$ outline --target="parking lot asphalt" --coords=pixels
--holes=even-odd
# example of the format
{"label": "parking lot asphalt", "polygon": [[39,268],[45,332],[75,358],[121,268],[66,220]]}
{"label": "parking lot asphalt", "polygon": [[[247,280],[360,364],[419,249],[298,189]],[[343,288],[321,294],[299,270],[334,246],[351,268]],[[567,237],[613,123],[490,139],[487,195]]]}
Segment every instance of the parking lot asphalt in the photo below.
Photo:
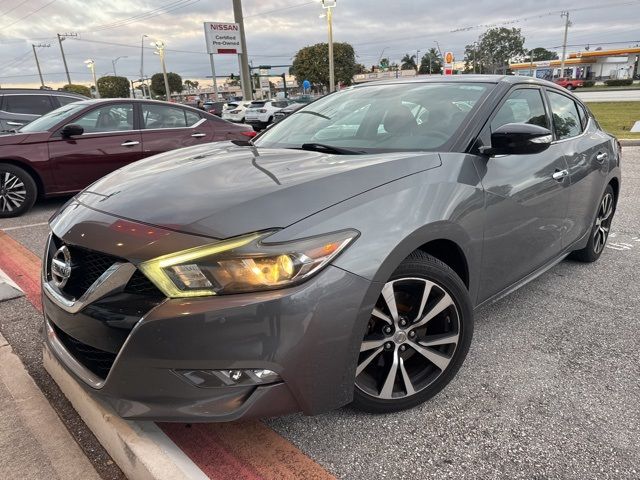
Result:
{"label": "parking lot asphalt", "polygon": [[[640,265],[640,147],[623,148],[623,179],[621,196],[607,247],[597,264],[582,264],[567,260],[508,297],[477,312],[475,334],[470,353],[460,373],[447,388],[428,403],[409,411],[383,416],[367,415],[347,408],[314,417],[295,415],[264,421],[337,477],[346,479],[405,478],[640,479],[640,285],[637,272]],[[39,352],[34,330],[36,324],[24,298],[0,304],[0,329],[35,377]],[[43,250],[46,227],[42,224],[64,200],[44,201],[23,218],[0,221],[0,228],[39,255]]]}

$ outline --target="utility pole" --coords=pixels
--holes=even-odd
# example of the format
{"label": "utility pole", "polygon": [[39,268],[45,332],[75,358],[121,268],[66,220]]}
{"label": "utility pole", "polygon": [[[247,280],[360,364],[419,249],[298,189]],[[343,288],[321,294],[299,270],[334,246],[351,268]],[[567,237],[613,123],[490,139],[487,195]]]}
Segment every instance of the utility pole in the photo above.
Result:
{"label": "utility pole", "polygon": [[60,34],[58,33],[57,35],[64,65],[67,78],[68,82],[68,84],[71,84],[71,81],[68,66],[66,60],[65,53],[63,48],[62,41],[66,39],[68,37],[77,37],[77,33],[66,33]]}
{"label": "utility pole", "polygon": [[569,15],[569,11],[564,11],[561,13],[561,17],[566,17],[564,33],[563,46],[561,61],[560,77],[564,77],[565,62],[566,56],[567,41],[568,33],[568,29],[570,25]]}
{"label": "utility pole", "polygon": [[45,86],[42,73],[37,54],[36,49],[38,47],[50,47],[50,44],[39,43],[38,45],[32,44],[33,51],[38,71],[39,76],[41,83],[42,88],[46,87]]}
{"label": "utility pole", "polygon": [[478,46],[477,42],[474,42],[473,45],[473,73],[476,74],[476,68],[477,62],[476,58],[477,46]]}
{"label": "utility pole", "polygon": [[87,67],[91,70],[93,78],[95,88],[96,92],[96,98],[100,98],[100,95],[98,87],[95,69],[95,61],[92,59],[88,59],[83,63],[85,63]]}
{"label": "utility pole", "polygon": [[149,36],[145,34],[141,34],[141,54],[140,75],[141,85],[142,97],[144,98],[146,97],[144,79],[144,38]]}
{"label": "utility pole", "polygon": [[417,49],[416,58],[416,73],[418,73],[420,69],[421,64],[420,59],[420,51],[421,50]]}
{"label": "utility pole", "polygon": [[169,84],[166,70],[165,57],[165,46],[164,42],[158,40],[152,44],[157,48],[155,53],[159,55],[161,63],[163,74],[165,86],[165,100],[170,101],[171,92]]}
{"label": "utility pole", "polygon": [[334,92],[335,90],[334,58],[333,45],[332,18],[332,13],[333,9],[336,5],[337,1],[335,0],[322,0],[322,4],[323,8],[327,11],[326,15],[328,28],[328,45],[329,67],[329,92]]}
{"label": "utility pole", "polygon": [[533,56],[533,49],[531,49],[530,52],[530,68],[531,76],[534,77],[535,77],[534,72],[534,68],[533,61],[534,63]]}
{"label": "utility pole", "polygon": [[234,19],[235,23],[238,23],[240,29],[241,45],[242,53],[238,54],[239,67],[241,84],[243,92],[243,100],[253,100],[253,95],[251,85],[251,81],[248,60],[243,16],[241,0],[233,0]]}

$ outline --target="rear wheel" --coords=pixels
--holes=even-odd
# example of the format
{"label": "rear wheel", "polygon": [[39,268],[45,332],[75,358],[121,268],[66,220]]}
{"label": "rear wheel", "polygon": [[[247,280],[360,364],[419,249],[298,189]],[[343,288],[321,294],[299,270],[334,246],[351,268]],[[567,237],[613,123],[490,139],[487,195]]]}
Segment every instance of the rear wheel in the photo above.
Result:
{"label": "rear wheel", "polygon": [[576,260],[589,263],[597,261],[603,251],[609,236],[611,225],[615,211],[615,198],[613,188],[608,185],[599,204],[597,214],[587,244],[583,249],[572,252],[571,257]]}
{"label": "rear wheel", "polygon": [[570,84],[566,86],[566,88],[571,91],[572,90],[574,90],[574,86]]}
{"label": "rear wheel", "polygon": [[440,391],[456,374],[468,352],[473,330],[473,316],[470,299],[465,285],[452,269],[439,260],[422,252],[415,252],[398,267],[385,285],[373,311],[361,345],[356,372],[354,406],[367,412],[384,413],[411,408],[427,400]]}
{"label": "rear wheel", "polygon": [[35,202],[37,195],[37,187],[35,182],[31,176],[23,169],[10,164],[0,163],[0,218],[20,216],[29,210]]}

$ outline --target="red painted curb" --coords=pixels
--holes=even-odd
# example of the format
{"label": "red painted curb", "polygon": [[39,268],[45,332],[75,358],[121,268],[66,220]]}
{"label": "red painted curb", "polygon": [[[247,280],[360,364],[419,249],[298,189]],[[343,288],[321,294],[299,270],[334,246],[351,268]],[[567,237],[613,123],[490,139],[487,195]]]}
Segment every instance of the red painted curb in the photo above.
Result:
{"label": "red painted curb", "polygon": [[[236,422],[220,424],[195,424],[159,423],[158,425],[173,442],[180,449],[212,480],[292,480],[296,479],[315,480],[336,480],[333,476],[290,442],[260,422]],[[0,231],[0,267],[23,291],[35,308],[42,312],[41,293],[41,259],[4,232]]]}

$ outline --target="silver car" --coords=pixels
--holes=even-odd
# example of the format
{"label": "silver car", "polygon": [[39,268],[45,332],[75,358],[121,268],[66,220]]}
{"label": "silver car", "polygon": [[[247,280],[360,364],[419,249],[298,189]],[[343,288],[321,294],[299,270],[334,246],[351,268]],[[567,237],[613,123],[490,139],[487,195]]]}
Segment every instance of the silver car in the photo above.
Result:
{"label": "silver car", "polygon": [[52,219],[42,282],[47,346],[84,388],[106,399],[123,417],[181,421],[224,421],[301,411],[311,415],[350,403],[368,412],[390,412],[413,407],[437,394],[457,374],[471,345],[474,310],[515,290],[569,256],[583,262],[598,260],[607,240],[620,189],[620,149],[616,139],[602,131],[590,112],[574,95],[551,83],[529,77],[466,76],[357,85],[327,96],[293,113],[252,141],[200,145],[170,152],[129,165],[99,180],[67,204]]}

